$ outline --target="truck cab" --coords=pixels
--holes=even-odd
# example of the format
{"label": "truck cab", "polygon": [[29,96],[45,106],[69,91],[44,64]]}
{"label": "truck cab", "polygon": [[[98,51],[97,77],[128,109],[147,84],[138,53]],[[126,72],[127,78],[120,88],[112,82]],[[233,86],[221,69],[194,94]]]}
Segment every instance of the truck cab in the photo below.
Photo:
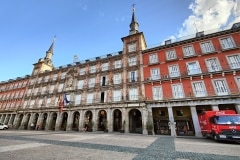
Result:
{"label": "truck cab", "polygon": [[206,111],[198,115],[199,122],[202,134],[204,137],[208,137],[212,138],[217,141],[219,140],[223,140],[236,141],[240,142],[240,114],[236,114],[236,112],[231,110],[224,110],[222,111]]}

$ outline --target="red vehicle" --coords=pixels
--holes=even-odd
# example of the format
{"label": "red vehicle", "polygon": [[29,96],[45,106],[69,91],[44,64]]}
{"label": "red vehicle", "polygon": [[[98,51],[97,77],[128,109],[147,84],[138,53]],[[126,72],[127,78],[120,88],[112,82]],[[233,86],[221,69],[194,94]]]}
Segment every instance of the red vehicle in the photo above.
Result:
{"label": "red vehicle", "polygon": [[199,122],[201,129],[202,134],[204,137],[208,137],[212,138],[217,141],[220,140],[224,140],[240,142],[240,114],[236,114],[236,112],[232,110],[223,110],[219,111],[205,111],[202,113],[198,115]]}

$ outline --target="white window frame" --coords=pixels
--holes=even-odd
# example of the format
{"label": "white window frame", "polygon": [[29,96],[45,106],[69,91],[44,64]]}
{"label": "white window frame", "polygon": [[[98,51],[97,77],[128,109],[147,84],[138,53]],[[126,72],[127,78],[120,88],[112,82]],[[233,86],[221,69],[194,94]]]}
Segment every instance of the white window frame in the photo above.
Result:
{"label": "white window frame", "polygon": [[153,100],[162,100],[163,98],[162,86],[153,86],[152,88]]}
{"label": "white window frame", "polygon": [[115,69],[123,67],[122,66],[121,60],[116,60],[114,63],[114,67]]}
{"label": "white window frame", "polygon": [[58,75],[59,74],[54,74],[53,77],[53,81],[57,79]]}
{"label": "white window frame", "polygon": [[60,83],[58,87],[58,92],[62,92],[63,90],[63,88],[64,84],[62,83]]}
{"label": "white window frame", "polygon": [[150,70],[151,74],[151,79],[153,80],[157,80],[161,78],[160,73],[160,69],[158,68],[153,68]]}
{"label": "white window frame", "polygon": [[104,71],[108,70],[108,63],[102,63],[101,70]]}
{"label": "white window frame", "polygon": [[122,90],[113,90],[113,95],[112,100],[115,102],[121,101],[121,96],[122,98],[121,91]]}
{"label": "white window frame", "polygon": [[211,53],[215,51],[214,47],[211,41],[208,41],[200,43],[201,49],[203,54],[204,53]]}
{"label": "white window frame", "polygon": [[85,75],[86,73],[86,68],[80,68],[80,75]]}
{"label": "white window frame", "polygon": [[91,88],[95,86],[95,78],[89,78],[88,83],[89,88]]}
{"label": "white window frame", "polygon": [[240,55],[239,54],[236,54],[232,55],[228,55],[227,58],[229,65],[231,68],[232,69],[236,69],[240,68]]}
{"label": "white window frame", "polygon": [[53,85],[51,85],[49,89],[49,93],[53,93],[55,86]]}
{"label": "white window frame", "polygon": [[180,98],[184,98],[185,96],[184,90],[182,84],[172,84],[171,86],[172,90],[173,98],[177,98],[175,99]]}
{"label": "white window frame", "polygon": [[234,48],[235,46],[234,39],[233,41],[232,37],[223,37],[225,38],[220,38],[220,43],[223,50]]}
{"label": "white window frame", "polygon": [[75,97],[75,105],[77,105],[81,104],[81,100],[82,96],[81,94],[77,94]]}
{"label": "white window frame", "polygon": [[177,58],[176,52],[175,49],[170,49],[172,50],[167,50],[166,52],[166,56],[167,60],[172,60]]}
{"label": "white window frame", "polygon": [[218,96],[224,95],[228,95],[229,93],[229,89],[228,87],[225,79],[216,79],[212,80],[212,81],[216,95],[220,95]]}
{"label": "white window frame", "polygon": [[137,59],[134,55],[134,57],[129,57],[128,62],[130,67],[131,66],[135,66],[137,63]]}
{"label": "white window frame", "polygon": [[84,80],[78,80],[77,88],[79,89],[83,89],[84,85]]}
{"label": "white window frame", "polygon": [[88,104],[93,103],[94,95],[93,93],[88,93],[87,95],[87,99],[86,103]]}
{"label": "white window frame", "polygon": [[238,87],[238,92],[240,89],[240,77],[235,77],[236,82]]}
{"label": "white window frame", "polygon": [[66,72],[62,72],[61,75],[61,79],[65,79],[66,75]]}
{"label": "white window frame", "polygon": [[138,77],[137,78],[138,74],[137,76],[137,71],[130,71],[129,74],[129,82],[136,82]]}
{"label": "white window frame", "polygon": [[219,62],[217,58],[213,57],[212,58],[206,59],[205,60],[206,65],[209,72],[212,72],[221,71],[221,67]]}
{"label": "white window frame", "polygon": [[92,66],[90,66],[90,73],[95,73],[96,71],[96,65]]}
{"label": "white window frame", "polygon": [[155,54],[150,54],[149,57],[149,64],[154,64],[159,62],[158,55],[157,53],[153,53]]}
{"label": "white window frame", "polygon": [[193,82],[192,83],[192,87],[195,97],[206,97],[207,95],[207,94],[204,82],[202,81],[195,81]]}
{"label": "white window frame", "polygon": [[[187,62],[186,64],[188,72],[188,75],[191,75],[203,73],[202,72],[198,61],[190,61],[192,62]],[[196,64],[193,66],[189,66],[192,64]]]}
{"label": "white window frame", "polygon": [[119,74],[114,74],[113,79],[113,84],[121,84],[122,76],[121,78],[121,73],[117,73]]}
{"label": "white window frame", "polygon": [[128,44],[128,52],[135,52],[136,50],[136,43],[135,42],[133,43]]}
{"label": "white window frame", "polygon": [[129,91],[129,100],[138,100],[138,88],[130,88]]}
{"label": "white window frame", "polygon": [[168,66],[169,74],[170,77],[179,77],[180,76],[180,72],[178,64],[173,64],[175,65],[170,65]]}
{"label": "white window frame", "polygon": [[183,46],[182,50],[183,48],[184,57],[188,57],[196,55],[196,53],[195,53],[193,45],[189,45],[187,46]]}

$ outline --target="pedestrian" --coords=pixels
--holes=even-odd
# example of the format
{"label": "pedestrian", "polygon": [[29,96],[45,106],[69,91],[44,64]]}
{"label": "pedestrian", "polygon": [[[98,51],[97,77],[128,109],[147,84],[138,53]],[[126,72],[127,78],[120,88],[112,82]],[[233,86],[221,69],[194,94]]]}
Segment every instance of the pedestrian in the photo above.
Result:
{"label": "pedestrian", "polygon": [[38,123],[37,125],[37,130],[39,130],[40,129],[40,125]]}

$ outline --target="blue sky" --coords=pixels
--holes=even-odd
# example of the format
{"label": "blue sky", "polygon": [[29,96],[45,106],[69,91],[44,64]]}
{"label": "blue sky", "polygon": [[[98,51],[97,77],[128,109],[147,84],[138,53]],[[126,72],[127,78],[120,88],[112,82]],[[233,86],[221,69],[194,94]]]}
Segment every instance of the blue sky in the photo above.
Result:
{"label": "blue sky", "polygon": [[146,1],[140,0],[126,0],[120,1],[106,0],[22,0],[9,0],[5,1],[0,1],[0,52],[1,57],[0,66],[0,82],[31,74],[33,68],[33,64],[37,62],[39,58],[43,58],[51,44],[55,34],[56,36],[53,59],[53,63],[55,67],[72,63],[74,55],[78,56],[79,61],[120,51],[123,47],[121,39],[129,34],[129,26],[131,19],[132,12],[131,5],[135,4],[136,17],[139,24],[139,31],[143,32],[148,46],[160,44],[165,40],[171,38],[176,38],[193,34],[198,30],[219,29],[240,21],[240,4],[239,0],[216,0],[212,1],[206,0],[150,0]]}

